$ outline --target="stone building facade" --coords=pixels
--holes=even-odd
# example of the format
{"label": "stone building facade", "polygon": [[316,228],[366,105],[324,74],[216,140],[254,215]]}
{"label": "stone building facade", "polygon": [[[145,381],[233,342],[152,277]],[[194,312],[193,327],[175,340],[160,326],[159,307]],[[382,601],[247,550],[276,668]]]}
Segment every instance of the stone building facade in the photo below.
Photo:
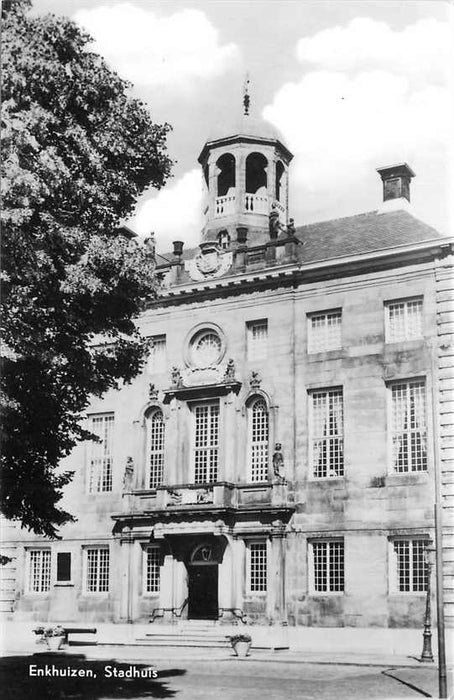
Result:
{"label": "stone building facade", "polygon": [[91,403],[86,424],[102,442],[79,445],[63,465],[76,473],[65,494],[65,504],[79,519],[63,528],[61,540],[51,542],[21,534],[15,543],[16,584],[11,609],[16,619],[116,622],[170,621],[176,619],[250,619],[259,624],[334,627],[419,627],[423,618],[426,586],[425,545],[434,538],[435,467],[443,463],[443,488],[450,488],[452,432],[446,409],[450,379],[440,354],[449,355],[450,315],[440,342],[440,312],[451,314],[452,293],[447,282],[452,265],[452,244],[408,212],[412,171],[406,163],[378,170],[383,183],[383,201],[375,212],[297,227],[289,217],[288,183],[291,154],[272,128],[247,116],[226,135],[207,141],[200,156],[207,189],[206,220],[199,248],[188,250],[177,240],[173,252],[156,258],[160,292],[139,321],[142,333],[154,340],[147,366],[134,382]]}

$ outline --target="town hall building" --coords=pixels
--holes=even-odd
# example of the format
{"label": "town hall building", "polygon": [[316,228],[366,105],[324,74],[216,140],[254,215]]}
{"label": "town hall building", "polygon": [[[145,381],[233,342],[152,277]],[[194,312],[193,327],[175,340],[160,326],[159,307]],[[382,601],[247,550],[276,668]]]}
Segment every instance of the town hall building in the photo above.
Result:
{"label": "town hall building", "polygon": [[[452,330],[452,251],[450,241],[411,214],[411,182],[415,174],[406,162],[377,168],[377,210],[349,217],[303,225],[293,222],[288,197],[292,155],[273,127],[246,114],[229,131],[206,142],[199,157],[206,187],[205,223],[197,249],[184,248],[184,230],[170,253],[155,256],[159,291],[139,320],[140,330],[153,343],[146,367],[132,383],[91,402],[85,424],[101,441],[80,444],[62,466],[75,472],[63,503],[78,519],[62,528],[58,542],[22,533],[13,541],[15,582],[6,604],[13,619],[157,624],[188,620],[248,623],[274,627],[422,627],[427,583],[426,545],[434,541],[434,504],[439,470],[441,489],[448,489],[454,418],[444,408],[451,378],[446,370]],[[445,547],[452,543],[446,527]]]}

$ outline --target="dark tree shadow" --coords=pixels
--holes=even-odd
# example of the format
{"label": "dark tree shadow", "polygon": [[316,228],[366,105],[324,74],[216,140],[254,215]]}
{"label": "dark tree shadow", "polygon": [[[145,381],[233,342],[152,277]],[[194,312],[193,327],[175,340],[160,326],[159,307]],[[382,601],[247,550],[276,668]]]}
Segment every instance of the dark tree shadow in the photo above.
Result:
{"label": "dark tree shadow", "polygon": [[[115,699],[168,698],[174,697],[176,691],[171,689],[163,678],[182,675],[187,672],[183,669],[173,669],[160,672],[153,664],[126,662],[119,662],[114,659],[87,659],[85,655],[70,655],[54,653],[42,653],[26,656],[12,656],[0,658],[0,679],[2,700],[32,700],[36,697],[40,700],[80,700],[99,700],[103,698]],[[94,677],[30,676],[30,664],[42,670],[47,666],[59,669],[91,670]],[[148,677],[144,678],[106,677],[105,672],[106,666],[125,671],[132,666],[140,671],[151,668],[159,673],[157,678]]]}

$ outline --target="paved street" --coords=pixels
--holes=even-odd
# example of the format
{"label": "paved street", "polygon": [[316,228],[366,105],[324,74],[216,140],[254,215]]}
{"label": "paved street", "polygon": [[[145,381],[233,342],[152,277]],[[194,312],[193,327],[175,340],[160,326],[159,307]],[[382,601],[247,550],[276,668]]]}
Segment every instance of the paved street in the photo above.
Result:
{"label": "paved street", "polygon": [[[53,699],[64,700],[94,699],[110,700],[144,698],[173,698],[185,700],[278,700],[319,698],[324,699],[433,697],[437,697],[437,679],[435,667],[394,668],[390,667],[307,663],[290,663],[283,660],[258,661],[253,659],[240,660],[233,658],[210,658],[211,654],[207,650],[207,658],[195,660],[177,656],[157,659],[155,663],[137,660],[120,660],[121,656],[107,655],[103,658],[87,658],[86,653],[56,654],[30,654],[7,656],[0,659],[0,677],[3,700],[30,700],[35,697],[41,700]],[[30,677],[30,664],[37,668],[90,670],[94,677]],[[133,665],[140,672],[149,665],[158,670],[158,678],[125,678],[121,675]],[[105,677],[105,666],[116,668],[116,677]]]}

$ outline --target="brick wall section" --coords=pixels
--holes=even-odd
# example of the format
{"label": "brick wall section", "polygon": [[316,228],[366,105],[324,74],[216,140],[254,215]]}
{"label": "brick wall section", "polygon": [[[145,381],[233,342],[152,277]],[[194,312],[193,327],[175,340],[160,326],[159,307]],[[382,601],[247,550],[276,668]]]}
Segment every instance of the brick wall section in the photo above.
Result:
{"label": "brick wall section", "polygon": [[435,271],[436,287],[438,350],[438,380],[440,424],[439,428],[442,507],[442,532],[444,597],[445,619],[447,627],[454,627],[454,289],[453,278],[454,272],[453,255],[439,260]]}

